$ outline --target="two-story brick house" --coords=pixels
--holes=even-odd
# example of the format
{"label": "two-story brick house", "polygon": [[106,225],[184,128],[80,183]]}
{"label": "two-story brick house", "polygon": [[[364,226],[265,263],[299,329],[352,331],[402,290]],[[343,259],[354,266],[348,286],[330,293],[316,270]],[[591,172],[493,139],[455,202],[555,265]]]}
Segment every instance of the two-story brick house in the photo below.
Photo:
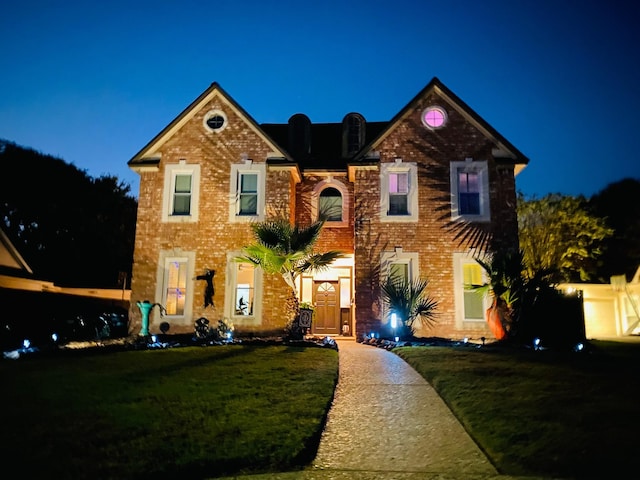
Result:
{"label": "two-story brick house", "polygon": [[[317,250],[341,250],[346,255],[328,270],[302,277],[298,286],[300,299],[317,305],[312,333],[358,335],[386,330],[389,323],[380,299],[380,282],[389,274],[429,279],[429,295],[439,302],[437,325],[418,334],[456,338],[490,336],[483,313],[488,301],[465,289],[465,283],[478,281],[483,273],[474,258],[482,248],[517,248],[516,175],[529,160],[443,84],[436,77],[389,121],[368,123],[359,113],[348,113],[341,122],[314,124],[303,114],[292,115],[287,124],[259,124],[215,82],[127,163],[141,176],[131,296],[131,319],[136,333],[142,319],[135,302],[146,300],[164,305],[168,312],[163,318],[154,310],[149,329],[158,333],[161,321],[169,322],[171,333],[192,332],[195,319],[206,317],[213,323],[224,318],[234,323],[237,330],[261,335],[281,331],[285,324],[284,306],[289,291],[283,280],[233,260],[245,245],[254,243],[250,223],[281,216],[304,225],[312,222],[320,211],[331,212],[317,245]],[[213,306],[205,299],[206,281],[201,279],[208,270],[213,272]]]}

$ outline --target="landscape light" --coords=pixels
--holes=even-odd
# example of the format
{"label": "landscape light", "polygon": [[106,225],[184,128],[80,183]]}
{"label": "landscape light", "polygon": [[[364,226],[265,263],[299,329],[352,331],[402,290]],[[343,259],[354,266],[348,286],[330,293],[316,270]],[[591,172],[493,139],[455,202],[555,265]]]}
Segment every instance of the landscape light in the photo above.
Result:
{"label": "landscape light", "polygon": [[537,350],[539,349],[540,342],[540,338],[535,338],[533,341],[534,349]]}

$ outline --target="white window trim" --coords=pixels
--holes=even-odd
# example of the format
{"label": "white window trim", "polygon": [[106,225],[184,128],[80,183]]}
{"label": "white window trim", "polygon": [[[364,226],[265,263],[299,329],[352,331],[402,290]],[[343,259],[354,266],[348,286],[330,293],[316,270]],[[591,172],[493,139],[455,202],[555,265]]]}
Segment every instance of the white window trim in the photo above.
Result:
{"label": "white window trim", "polygon": [[253,308],[253,315],[236,315],[234,301],[237,280],[236,269],[238,263],[233,259],[241,254],[241,251],[227,252],[226,282],[224,306],[225,317],[229,319],[236,326],[260,326],[262,322],[263,276],[263,272],[261,268],[255,267],[254,305]]}
{"label": "white window trim", "polygon": [[[257,221],[263,221],[265,218],[265,199],[266,177],[266,164],[255,164],[250,160],[246,160],[239,164],[233,164],[231,167],[231,172],[229,198],[229,222],[234,223],[247,223]],[[239,185],[238,179],[240,173],[254,173],[258,175],[257,188],[258,188],[257,211],[256,215],[238,215],[239,205]]]}
{"label": "white window trim", "polygon": [[[203,120],[203,125],[205,129],[209,132],[214,133],[219,133],[223,131],[227,127],[228,123],[228,119],[226,114],[220,110],[216,109],[208,112],[204,115]],[[207,123],[208,120],[215,116],[219,116],[224,119],[223,124],[220,128],[216,129],[212,129]]]}
{"label": "white window trim", "polygon": [[161,320],[157,311],[153,313],[159,317],[154,317],[154,321],[165,321],[170,323],[174,322],[180,325],[186,325],[191,322],[193,313],[193,306],[195,286],[194,276],[195,260],[195,252],[187,251],[181,251],[179,249],[161,250],[160,252],[156,276],[156,302],[164,306],[166,302],[166,288],[165,281],[168,276],[166,272],[168,263],[175,261],[187,261],[187,276],[185,306],[184,315],[164,315]]}
{"label": "white window trim", "polygon": [[333,178],[328,178],[317,183],[312,192],[312,202],[311,206],[312,212],[312,219],[318,220],[320,195],[323,190],[327,188],[334,188],[340,192],[342,199],[342,221],[326,221],[326,227],[349,227],[349,199],[348,190],[345,184]]}
{"label": "white window trim", "polygon": [[[453,282],[455,309],[455,313],[456,329],[463,329],[471,327],[487,327],[486,319],[469,319],[465,318],[464,305],[464,295],[465,291],[463,279],[463,266],[466,264],[478,264],[474,256],[469,253],[453,253]],[[485,295],[483,299],[483,310],[485,311],[491,305],[491,300],[489,295]],[[483,278],[486,282],[486,276],[483,271]]]}
{"label": "white window trim", "polygon": [[[462,220],[478,222],[488,222],[491,220],[490,211],[490,197],[488,167],[487,161],[473,161],[469,157],[464,161],[457,161],[451,162],[450,167],[451,203],[451,214],[453,220]],[[476,215],[465,214],[463,215],[459,214],[458,175],[459,170],[478,173],[479,177],[480,195],[480,214]]]}
{"label": "white window trim", "polygon": [[[380,177],[380,220],[383,222],[400,222],[404,223],[411,222],[418,222],[418,185],[417,164],[413,162],[404,162],[400,159],[396,159],[394,163],[382,163]],[[408,173],[409,177],[409,190],[407,196],[408,215],[388,215],[389,203],[389,173]]]}
{"label": "white window trim", "polygon": [[[163,193],[162,222],[194,222],[198,221],[199,203],[200,169],[200,164],[190,164],[182,161],[178,164],[169,164],[165,166],[164,189]],[[190,215],[172,215],[173,209],[173,197],[176,177],[182,174],[192,175]]]}

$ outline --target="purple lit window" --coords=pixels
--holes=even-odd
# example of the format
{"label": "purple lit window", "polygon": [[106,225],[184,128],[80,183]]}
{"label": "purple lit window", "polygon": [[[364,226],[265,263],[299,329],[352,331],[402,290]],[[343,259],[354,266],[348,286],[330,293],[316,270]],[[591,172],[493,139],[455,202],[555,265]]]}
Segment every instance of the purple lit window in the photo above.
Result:
{"label": "purple lit window", "polygon": [[409,181],[409,177],[408,173],[389,173],[389,206],[388,215],[408,215],[408,203]]}
{"label": "purple lit window", "polygon": [[462,215],[480,215],[480,192],[479,175],[475,172],[467,172],[462,170],[458,172],[459,213]]}
{"label": "purple lit window", "polygon": [[439,107],[428,107],[423,113],[422,120],[425,126],[429,128],[435,129],[443,127],[445,124],[447,119],[447,115],[443,109]]}

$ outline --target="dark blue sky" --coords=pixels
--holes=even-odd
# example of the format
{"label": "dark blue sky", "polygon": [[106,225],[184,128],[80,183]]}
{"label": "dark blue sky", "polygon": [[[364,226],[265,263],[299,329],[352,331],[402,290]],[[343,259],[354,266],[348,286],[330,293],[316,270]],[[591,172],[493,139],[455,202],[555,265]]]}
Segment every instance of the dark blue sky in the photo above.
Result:
{"label": "dark blue sky", "polygon": [[0,17],[0,137],[63,159],[93,175],[116,175],[138,192],[138,176],[127,169],[127,161],[215,80],[259,122],[286,122],[293,113],[304,112],[314,122],[338,122],[347,112],[358,111],[369,121],[391,120],[435,75],[530,159],[530,164],[517,178],[517,188],[525,194],[541,196],[551,192],[589,196],[622,177],[640,178],[640,161],[637,148],[640,126],[640,10],[638,2],[578,0],[437,0],[237,1],[119,1],[98,2],[25,0],[4,3]]}

